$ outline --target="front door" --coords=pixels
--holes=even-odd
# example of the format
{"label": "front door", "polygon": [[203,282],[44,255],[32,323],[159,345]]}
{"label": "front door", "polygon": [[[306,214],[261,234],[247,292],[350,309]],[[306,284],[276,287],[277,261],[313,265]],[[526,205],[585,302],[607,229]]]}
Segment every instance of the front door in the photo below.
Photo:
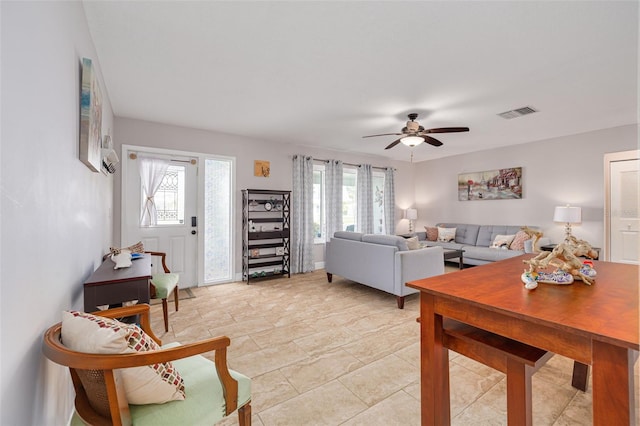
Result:
{"label": "front door", "polygon": [[639,196],[640,162],[637,150],[623,153],[608,154],[605,158],[605,169],[608,178],[607,193],[607,207],[605,229],[606,234],[605,239],[605,259],[614,262],[638,264],[640,241],[640,214],[638,210],[640,200]]}
{"label": "front door", "polygon": [[[180,274],[180,288],[193,287],[198,285],[197,261],[198,229],[196,216],[197,208],[197,180],[198,164],[197,157],[191,157],[184,153],[165,150],[128,146],[123,148],[122,209],[122,228],[121,243],[123,247],[142,241],[146,251],[159,251],[167,253],[167,265],[172,272]],[[156,225],[141,225],[141,217],[142,207],[146,199],[143,193],[139,169],[140,161],[144,157],[165,159],[170,163],[153,198],[156,206]],[[154,265],[154,272],[162,265]]]}

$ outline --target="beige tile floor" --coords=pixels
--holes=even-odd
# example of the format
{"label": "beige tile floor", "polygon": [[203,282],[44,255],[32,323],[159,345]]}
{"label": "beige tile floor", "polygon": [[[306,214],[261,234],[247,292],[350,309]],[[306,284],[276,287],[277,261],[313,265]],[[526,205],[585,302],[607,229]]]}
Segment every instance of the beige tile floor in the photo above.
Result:
{"label": "beige tile floor", "polygon": [[[176,341],[187,342],[220,335],[230,336],[232,343],[227,355],[230,367],[252,378],[252,423],[257,426],[288,425],[420,425],[419,349],[418,294],[408,297],[403,310],[397,309],[395,297],[335,276],[330,285],[323,270],[283,279],[265,281],[249,284],[239,282],[192,289],[196,297],[180,301],[180,312],[174,312],[170,303],[170,331],[164,334],[160,305],[152,308],[153,329],[165,343]],[[450,352],[451,413],[453,425],[506,425],[506,381],[504,375],[472,360]],[[556,355],[533,377],[533,420],[535,425],[591,425],[591,391],[584,393],[571,388],[572,360]],[[219,423],[224,426],[238,424],[235,414]]]}

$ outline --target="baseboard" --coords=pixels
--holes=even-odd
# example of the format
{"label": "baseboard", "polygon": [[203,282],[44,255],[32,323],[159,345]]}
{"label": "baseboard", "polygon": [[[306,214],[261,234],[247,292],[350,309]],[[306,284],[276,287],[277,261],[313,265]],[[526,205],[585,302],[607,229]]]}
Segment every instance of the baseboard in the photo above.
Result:
{"label": "baseboard", "polygon": [[316,262],[315,265],[315,270],[324,269],[325,265],[325,262],[323,261],[321,262]]}

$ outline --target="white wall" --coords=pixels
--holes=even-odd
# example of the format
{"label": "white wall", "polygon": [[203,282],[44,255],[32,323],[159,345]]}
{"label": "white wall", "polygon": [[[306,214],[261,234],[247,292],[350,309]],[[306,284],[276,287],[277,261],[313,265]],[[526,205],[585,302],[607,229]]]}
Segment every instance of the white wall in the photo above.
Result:
{"label": "white wall", "polygon": [[[415,172],[415,200],[418,211],[417,225],[422,232],[425,225],[432,226],[438,222],[520,225],[539,226],[553,242],[560,242],[564,236],[564,226],[552,222],[554,207],[568,203],[582,207],[582,224],[573,227],[573,234],[597,247],[603,247],[604,235],[604,190],[603,159],[605,153],[638,149],[638,126],[630,125],[513,146],[419,163]],[[523,198],[519,200],[493,200],[457,201],[457,174],[511,167],[523,167]]]}
{"label": "white wall", "polygon": [[[236,238],[235,270],[237,275],[241,273],[241,202],[240,189],[261,189],[292,190],[292,156],[296,154],[310,155],[320,159],[340,159],[346,162],[355,164],[366,163],[381,167],[392,166],[396,168],[396,180],[401,183],[396,185],[396,196],[397,202],[396,215],[398,232],[404,228],[406,220],[402,220],[402,209],[407,208],[413,200],[412,163],[394,161],[381,157],[311,148],[256,140],[233,135],[117,117],[115,121],[115,131],[114,142],[119,153],[122,144],[170,149],[199,153],[222,155],[236,158],[236,218],[235,222]],[[114,226],[114,239],[117,245],[128,245],[136,241],[120,241],[120,212],[121,174],[119,170],[115,175],[114,202],[115,215]],[[270,161],[270,177],[266,178],[253,176],[253,160]],[[324,245],[316,245],[313,258],[320,263],[324,261]]]}
{"label": "white wall", "polygon": [[[113,178],[89,170],[79,159],[79,122],[80,66],[82,57],[93,58],[95,65],[99,66],[80,2],[2,2],[0,6],[1,22],[1,172],[0,325],[1,332],[0,375],[2,382],[0,425],[64,425],[71,413],[73,392],[67,370],[45,359],[41,352],[42,332],[61,319],[61,310],[83,308],[82,283],[100,263],[102,254],[111,246]],[[114,126],[108,97],[102,84],[104,131]]]}

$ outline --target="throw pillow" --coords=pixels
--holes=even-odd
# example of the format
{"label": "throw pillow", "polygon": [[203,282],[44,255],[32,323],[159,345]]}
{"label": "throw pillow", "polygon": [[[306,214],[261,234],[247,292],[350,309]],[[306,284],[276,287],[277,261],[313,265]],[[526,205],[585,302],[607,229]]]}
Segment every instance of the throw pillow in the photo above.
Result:
{"label": "throw pillow", "polygon": [[514,239],[515,238],[515,234],[513,235],[496,235],[493,242],[491,246],[493,248],[501,248],[503,247],[508,249],[511,243]]}
{"label": "throw pillow", "polygon": [[407,238],[406,240],[409,250],[414,250],[422,248],[420,246],[420,244],[418,238],[419,237],[410,237],[412,238]]}
{"label": "throw pillow", "polygon": [[515,236],[509,248],[512,250],[518,250],[523,251],[525,250],[524,243],[526,240],[530,239],[530,237],[527,233],[523,231],[519,231]]}
{"label": "throw pillow", "polygon": [[454,241],[455,239],[456,228],[447,228],[437,227],[438,233],[438,241],[445,242]]}
{"label": "throw pillow", "polygon": [[426,239],[429,241],[436,241],[438,238],[438,228],[436,227],[429,227],[425,226],[426,234]]}
{"label": "throw pillow", "polygon": [[[75,311],[63,313],[62,328],[62,339],[65,346],[75,351],[102,354],[120,354],[160,350],[159,345],[141,329],[135,325],[122,323],[116,320]],[[127,399],[130,404],[159,404],[174,400],[185,400],[184,381],[171,362],[146,366],[122,369],[120,371]]]}

